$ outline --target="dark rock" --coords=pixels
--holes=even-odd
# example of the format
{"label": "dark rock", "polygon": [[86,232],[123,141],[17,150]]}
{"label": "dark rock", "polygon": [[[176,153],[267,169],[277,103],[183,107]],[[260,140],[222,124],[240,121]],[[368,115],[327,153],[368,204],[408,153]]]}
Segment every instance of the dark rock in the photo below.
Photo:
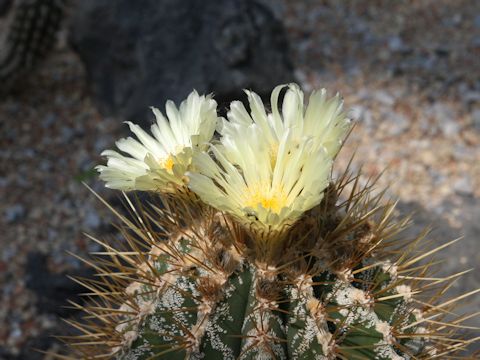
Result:
{"label": "dark rock", "polygon": [[79,296],[80,293],[85,292],[86,289],[66,276],[89,278],[93,277],[93,272],[91,269],[83,268],[74,272],[67,273],[53,273],[49,271],[47,263],[48,257],[43,254],[34,252],[29,254],[26,269],[27,276],[26,284],[27,288],[34,292],[37,297],[37,301],[36,305],[39,312],[44,313],[53,314],[57,316],[65,317],[73,314],[77,311],[65,306],[68,306],[67,299],[81,304],[82,300]]}
{"label": "dark rock", "polygon": [[10,8],[13,2],[13,0],[0,0],[0,16],[2,16],[6,15]]}
{"label": "dark rock", "polygon": [[7,349],[0,346],[0,359],[5,360],[14,360],[18,359],[17,357],[9,352],[8,351]]}
{"label": "dark rock", "polygon": [[25,345],[21,349],[19,354],[14,357],[11,357],[12,360],[21,360],[25,359],[32,360],[45,360],[45,354],[42,353],[42,351],[48,351],[52,346],[55,342],[57,345],[57,347],[62,345],[59,340],[55,340],[54,336],[59,335],[52,332],[47,332],[35,337],[29,338]]}
{"label": "dark rock", "polygon": [[287,41],[282,25],[265,6],[253,0],[198,1],[194,0],[148,0],[137,2],[126,0],[111,1],[107,0],[87,0],[80,2],[72,20],[70,42],[85,64],[91,90],[102,112],[137,121],[150,118],[148,107],[153,105],[162,108],[167,98],[179,103],[193,88],[202,93],[213,92],[220,104],[242,96],[241,89],[248,88],[265,95],[276,85],[293,80],[293,71],[288,55]]}

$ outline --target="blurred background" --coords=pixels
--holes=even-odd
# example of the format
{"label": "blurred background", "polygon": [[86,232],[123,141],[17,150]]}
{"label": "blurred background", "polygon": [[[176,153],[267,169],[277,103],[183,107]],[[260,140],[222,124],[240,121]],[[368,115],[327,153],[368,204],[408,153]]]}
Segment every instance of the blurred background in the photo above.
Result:
{"label": "blurred background", "polygon": [[[65,307],[67,299],[82,301],[76,295],[83,290],[66,275],[92,277],[93,273],[67,251],[82,256],[97,249],[84,232],[100,237],[115,236],[111,215],[82,184],[83,180],[103,196],[116,203],[116,193],[103,188],[92,168],[103,161],[98,154],[128,133],[122,121],[129,119],[148,127],[152,119],[147,107],[153,105],[163,110],[166,99],[181,100],[194,88],[203,93],[214,92],[223,112],[231,99],[244,98],[240,90],[247,87],[267,97],[275,85],[296,80],[307,92],[324,86],[332,95],[341,91],[356,126],[335,166],[340,172],[355,151],[354,170],[362,167],[367,178],[389,167],[379,181],[379,187],[390,185],[388,196],[399,199],[399,215],[416,212],[412,235],[431,224],[435,230],[430,237],[438,245],[462,235],[465,239],[438,255],[445,258],[440,275],[475,269],[453,285],[451,297],[480,287],[480,2],[475,0],[425,0],[415,1],[359,0],[355,1],[271,0],[145,0],[139,1],[117,0],[0,0],[0,251],[0,359],[49,359],[31,348],[61,353],[62,347],[51,335],[65,333],[66,326],[60,319],[79,316],[74,310]],[[480,296],[473,297],[466,310],[473,312],[480,310]],[[480,326],[478,318],[469,324]]]}

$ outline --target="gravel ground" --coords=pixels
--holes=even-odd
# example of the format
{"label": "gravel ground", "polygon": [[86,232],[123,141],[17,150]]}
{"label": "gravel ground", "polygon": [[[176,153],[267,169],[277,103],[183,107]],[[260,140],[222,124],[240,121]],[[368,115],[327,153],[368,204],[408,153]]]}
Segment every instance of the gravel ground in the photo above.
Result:
{"label": "gravel ground", "polygon": [[[356,151],[355,167],[362,165],[366,175],[375,176],[388,166],[379,183],[380,187],[390,185],[389,195],[400,199],[399,212],[417,211],[415,231],[431,222],[437,229],[433,237],[438,244],[464,234],[462,244],[441,253],[447,260],[441,271],[447,273],[478,267],[480,260],[480,94],[480,1],[417,1],[302,1],[265,0],[284,21],[288,31],[298,80],[306,90],[321,87],[342,93],[356,123],[356,127],[338,160],[338,169],[342,169],[352,152]],[[62,307],[65,298],[73,297],[79,290],[64,274],[83,274],[83,268],[67,251],[81,255],[95,249],[82,233],[89,232],[100,236],[111,232],[109,215],[80,182],[85,181],[106,196],[111,196],[92,175],[92,167],[101,161],[98,154],[124,132],[120,119],[100,117],[86,91],[84,72],[78,58],[67,48],[62,45],[25,83],[22,90],[0,101],[0,226],[3,230],[0,244],[0,359],[43,359],[43,355],[33,353],[28,347],[59,349],[48,336],[62,329],[59,317],[75,315]],[[459,293],[480,287],[480,277],[476,271],[457,283],[452,292]],[[476,296],[470,306],[480,311],[480,297]]]}
{"label": "gravel ground", "polygon": [[97,190],[104,190],[101,184],[92,180],[92,167],[101,161],[99,153],[118,137],[122,121],[100,117],[85,92],[85,83],[83,70],[77,58],[68,49],[60,49],[25,83],[22,91],[0,102],[0,164],[0,196],[2,200],[0,207],[0,228],[7,230],[2,232],[0,258],[0,347],[0,359],[9,358],[27,359],[42,358],[27,347],[43,348],[51,342],[50,335],[58,332],[60,321],[59,316],[69,316],[70,312],[63,308],[66,304],[65,299],[73,297],[82,290],[67,278],[66,274],[85,274],[81,263],[66,251],[83,256],[96,248],[82,233],[102,234],[109,231],[109,215],[81,182],[86,180]]}

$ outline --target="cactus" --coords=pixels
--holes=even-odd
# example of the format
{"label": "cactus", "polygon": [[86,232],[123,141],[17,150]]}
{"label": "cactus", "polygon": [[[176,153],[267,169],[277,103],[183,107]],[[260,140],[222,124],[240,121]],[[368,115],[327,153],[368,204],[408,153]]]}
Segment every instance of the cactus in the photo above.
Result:
{"label": "cactus", "polygon": [[[184,157],[166,153],[161,141],[155,146],[154,139],[138,128],[132,128],[141,142],[130,139],[117,143],[118,148],[138,158],[153,158],[156,152],[164,156],[157,161],[177,180],[162,184],[161,171],[150,162],[145,166],[111,151],[106,152],[110,163],[98,169],[111,186],[131,190],[137,184],[153,186],[147,203],[123,194],[131,216],[121,214],[99,197],[120,219],[124,243],[95,240],[105,248],[92,259],[84,261],[98,271],[97,279],[78,279],[88,290],[89,305],[74,305],[86,312],[84,321],[70,323],[83,334],[66,339],[79,358],[164,359],[409,359],[450,358],[476,339],[465,340],[456,332],[471,315],[454,315],[453,309],[459,301],[477,291],[447,301],[441,297],[460,273],[443,279],[431,276],[434,265],[422,261],[455,241],[427,251],[420,244],[426,233],[412,240],[398,236],[410,222],[409,218],[398,220],[393,215],[395,204],[382,199],[384,192],[373,192],[375,180],[360,188],[360,176],[347,172],[334,180],[327,174],[325,183],[308,185],[307,179],[295,198],[281,197],[277,192],[259,195],[259,187],[254,187],[254,204],[249,192],[249,173],[244,162],[248,148],[237,154],[229,146],[235,143],[235,130],[241,134],[253,127],[260,135],[261,144],[269,145],[255,152],[260,166],[272,166],[272,174],[279,172],[283,149],[302,166],[290,191],[285,177],[294,171],[286,159],[281,189],[291,195],[305,172],[310,175],[308,160],[328,168],[337,151],[349,127],[338,99],[326,100],[324,93],[314,93],[304,112],[303,95],[295,85],[290,85],[284,97],[282,115],[278,110],[277,102],[282,86],[272,92],[272,115],[263,117],[256,94],[248,93],[253,116],[247,114],[239,103],[232,104],[229,120],[219,119],[220,143],[207,148],[194,142],[181,142],[184,148],[174,147]],[[171,127],[176,129],[179,121],[194,121],[192,137],[201,135],[207,143],[212,136],[211,131],[201,134],[203,117],[211,124],[212,115],[196,117],[187,109],[211,109],[212,100],[195,94],[176,111],[168,110]],[[309,131],[308,139],[315,139],[311,147],[301,147],[299,140],[308,140],[302,132],[308,128],[308,113],[313,113],[324,125],[317,133]],[[229,189],[239,168],[247,187],[240,197],[228,202]],[[296,124],[296,129],[276,127],[276,139],[262,125],[274,123],[276,115],[286,124]],[[164,131],[168,133],[166,119],[156,110]],[[215,197],[220,188],[228,200]],[[255,138],[245,140],[255,149]],[[272,162],[271,148],[278,148]],[[307,200],[301,198],[304,192],[310,195]],[[237,206],[243,201],[243,214]],[[310,160],[309,153],[319,157]],[[330,132],[331,136],[316,136]]]}
{"label": "cactus", "polygon": [[0,43],[0,81],[2,84],[2,93],[7,93],[17,80],[27,73],[41,60],[51,51],[56,42],[57,32],[59,31],[65,12],[66,0],[18,0],[12,7],[9,17],[9,25],[4,39]]}

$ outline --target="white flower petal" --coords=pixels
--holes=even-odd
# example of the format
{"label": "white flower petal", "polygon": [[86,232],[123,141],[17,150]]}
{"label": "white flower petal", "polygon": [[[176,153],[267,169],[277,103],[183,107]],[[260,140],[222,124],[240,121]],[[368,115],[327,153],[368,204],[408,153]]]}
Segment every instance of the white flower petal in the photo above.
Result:
{"label": "white flower petal", "polygon": [[230,121],[224,121],[218,128],[221,134],[221,145],[211,147],[211,156],[205,153],[196,155],[193,160],[196,174],[190,174],[189,187],[198,194],[203,201],[217,208],[228,212],[244,223],[270,229],[277,229],[293,223],[306,211],[319,204],[328,185],[332,161],[349,127],[349,122],[341,109],[342,104],[338,97],[328,100],[324,91],[314,92],[305,110],[303,93],[296,84],[289,84],[281,105],[281,112],[278,104],[281,91],[286,85],[279,86],[274,89],[271,96],[272,113],[268,114],[259,96],[252,92],[246,91],[250,107],[250,115],[240,102],[233,102],[227,116]]}
{"label": "white flower petal", "polygon": [[126,138],[124,138],[117,141],[116,144],[119,150],[120,150],[131,155],[135,158],[139,160],[143,160],[148,152],[148,150],[141,143],[134,139],[130,137]]}
{"label": "white flower petal", "polygon": [[157,108],[152,108],[157,123],[151,126],[152,136],[135,124],[127,122],[130,129],[136,136],[138,140],[131,138],[120,139],[116,144],[119,150],[128,155],[124,155],[113,150],[106,150],[101,154],[107,157],[107,165],[95,168],[100,172],[100,178],[107,182],[106,186],[123,190],[176,191],[176,187],[184,187],[185,173],[190,169],[193,154],[205,148],[213,136],[217,121],[216,108],[216,102],[209,96],[199,96],[197,92],[193,91],[186,100],[181,103],[179,109],[169,100],[166,105],[167,119]]}

